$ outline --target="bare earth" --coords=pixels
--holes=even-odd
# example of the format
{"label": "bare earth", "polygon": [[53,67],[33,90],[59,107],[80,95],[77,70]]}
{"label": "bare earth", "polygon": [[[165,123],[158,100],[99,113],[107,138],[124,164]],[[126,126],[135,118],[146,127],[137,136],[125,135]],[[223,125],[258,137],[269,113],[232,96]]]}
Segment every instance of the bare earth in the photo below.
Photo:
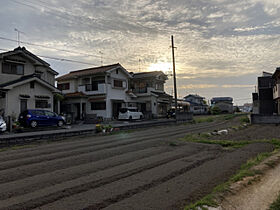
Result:
{"label": "bare earth", "polygon": [[[280,169],[280,163],[274,168],[266,171],[265,175],[261,177],[260,181],[253,182],[253,184],[243,187],[232,195],[227,196],[222,203],[218,209],[223,210],[233,210],[237,209],[242,210],[259,210],[268,209],[271,203],[276,200],[279,193],[280,187],[280,175],[279,177]],[[278,152],[276,161],[279,162],[279,158],[280,154]],[[236,183],[237,186],[243,183]],[[261,165],[259,168],[266,167]],[[269,159],[275,158],[275,156]]]}
{"label": "bare earth", "polygon": [[0,153],[0,209],[68,209],[140,209],[179,209],[187,203],[196,200],[209,193],[216,185],[225,181],[240,168],[241,164],[260,153],[274,150],[271,144],[252,144],[233,151],[226,151],[221,146],[191,143],[184,143],[176,140],[191,132],[206,132],[239,124],[238,119],[230,122],[216,124],[215,122],[192,125],[168,126],[145,129],[129,133],[105,136],[77,137],[63,141],[40,145],[35,147],[22,149],[5,151]]}

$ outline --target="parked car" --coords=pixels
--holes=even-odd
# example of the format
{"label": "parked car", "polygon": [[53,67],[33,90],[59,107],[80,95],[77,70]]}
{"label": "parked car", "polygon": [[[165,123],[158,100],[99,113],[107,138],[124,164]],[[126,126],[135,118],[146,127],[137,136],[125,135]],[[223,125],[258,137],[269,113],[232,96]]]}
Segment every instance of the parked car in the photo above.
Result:
{"label": "parked car", "polygon": [[60,127],[65,123],[65,118],[53,112],[46,110],[41,110],[35,109],[33,110],[27,110],[23,112],[19,115],[19,121],[21,125],[25,126],[29,126],[33,128],[37,127],[38,126],[47,126],[56,125]]}
{"label": "parked car", "polygon": [[128,120],[143,119],[144,116],[142,112],[138,111],[139,110],[135,107],[130,107],[126,108],[122,108],[120,109],[118,119],[121,120]]}
{"label": "parked car", "polygon": [[7,126],[5,121],[4,121],[3,117],[0,116],[0,132],[5,132],[7,130]]}

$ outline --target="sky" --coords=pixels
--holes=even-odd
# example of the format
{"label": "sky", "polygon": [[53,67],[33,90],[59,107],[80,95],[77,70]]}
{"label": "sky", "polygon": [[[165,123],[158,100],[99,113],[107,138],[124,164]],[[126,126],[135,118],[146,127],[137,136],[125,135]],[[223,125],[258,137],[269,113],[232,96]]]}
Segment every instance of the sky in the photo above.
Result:
{"label": "sky", "polygon": [[[51,67],[62,75],[70,71],[110,64],[119,63],[130,72],[161,70],[170,76],[165,85],[166,92],[172,95],[173,91],[171,41],[171,35],[174,35],[176,69],[178,92],[180,98],[190,94],[199,94],[208,100],[213,97],[224,96],[233,97],[235,104],[240,105],[247,102],[251,102],[251,95],[255,90],[257,79],[263,71],[272,72],[279,66],[280,48],[280,1],[275,0],[154,0],[35,0],[0,0],[0,47],[1,51],[16,49],[18,36],[16,29],[20,32],[20,46],[24,46],[33,53],[40,56],[51,65]],[[60,60],[51,59],[45,57],[52,57]]]}

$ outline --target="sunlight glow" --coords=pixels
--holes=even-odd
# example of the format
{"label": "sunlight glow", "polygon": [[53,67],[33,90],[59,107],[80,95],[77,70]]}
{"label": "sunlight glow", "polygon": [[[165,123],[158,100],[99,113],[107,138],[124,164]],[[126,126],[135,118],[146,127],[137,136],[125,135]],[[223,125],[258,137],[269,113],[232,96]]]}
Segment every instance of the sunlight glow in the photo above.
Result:
{"label": "sunlight glow", "polygon": [[159,63],[154,63],[149,66],[148,69],[150,71],[164,71],[162,72],[166,73],[172,70],[172,67],[170,63],[164,62],[157,62]]}

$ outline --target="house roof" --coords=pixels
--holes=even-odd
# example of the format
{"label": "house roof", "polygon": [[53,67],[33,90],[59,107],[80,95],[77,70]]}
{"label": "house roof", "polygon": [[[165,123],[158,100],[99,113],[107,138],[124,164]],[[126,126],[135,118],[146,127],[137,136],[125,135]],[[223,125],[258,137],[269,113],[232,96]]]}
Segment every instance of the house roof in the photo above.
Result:
{"label": "house roof", "polygon": [[124,71],[125,71],[127,75],[132,76],[118,63],[116,64],[115,64],[104,66],[97,67],[84,69],[80,70],[72,71],[69,73],[64,75],[57,78],[55,79],[58,81],[63,81],[76,78],[78,77],[91,75],[103,73],[108,72],[115,69],[120,68]]}
{"label": "house roof", "polygon": [[36,61],[38,62],[42,65],[48,68],[49,71],[56,75],[58,75],[58,72],[57,72],[50,67],[50,64],[40,58],[26,49],[25,47],[18,47],[14,49],[14,50],[1,53],[0,54],[0,59],[5,57],[19,54],[20,55],[28,58],[29,59],[34,61],[35,63]]}
{"label": "house roof", "polygon": [[151,77],[155,77],[159,75],[164,75],[167,79],[167,75],[165,74],[161,71],[151,71],[149,72],[145,72],[133,73],[133,78],[140,78]]}
{"label": "house roof", "polygon": [[211,102],[219,102],[223,101],[232,102],[233,100],[233,98],[231,97],[215,97],[211,99]]}
{"label": "house roof", "polygon": [[56,92],[62,92],[55,87],[49,83],[39,78],[40,77],[36,74],[32,74],[30,75],[23,76],[18,79],[10,81],[6,83],[2,83],[0,86],[0,89],[10,89],[16,86],[24,84],[28,82],[34,81],[34,80],[40,83],[45,86],[46,86]]}
{"label": "house roof", "polygon": [[280,67],[277,67],[275,71],[272,76],[273,78],[277,78],[280,73]]}
{"label": "house roof", "polygon": [[185,99],[191,97],[197,98],[200,99],[204,99],[204,97],[202,97],[196,94],[190,94],[184,97]]}
{"label": "house roof", "polygon": [[88,96],[81,92],[75,92],[73,93],[69,93],[65,94],[65,97],[68,98],[73,98],[78,97],[78,98],[82,97],[86,97]]}

